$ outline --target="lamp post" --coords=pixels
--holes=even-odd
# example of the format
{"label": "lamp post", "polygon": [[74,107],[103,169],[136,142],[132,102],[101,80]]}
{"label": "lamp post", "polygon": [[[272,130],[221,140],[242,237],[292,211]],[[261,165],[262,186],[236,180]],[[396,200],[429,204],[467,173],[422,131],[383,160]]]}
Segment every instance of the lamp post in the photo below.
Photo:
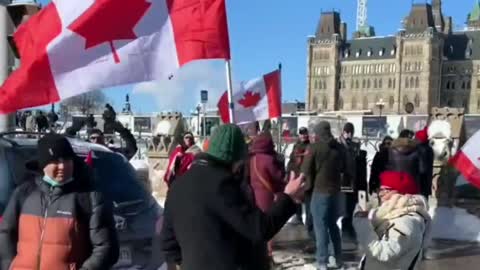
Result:
{"label": "lamp post", "polygon": [[200,104],[198,104],[196,108],[197,114],[197,135],[200,136],[201,136],[200,127],[201,123],[200,125],[200,114],[201,108],[202,108]]}
{"label": "lamp post", "polygon": [[382,123],[381,121],[383,108],[385,107],[385,103],[382,98],[380,99],[379,99],[375,105],[376,105],[376,106],[379,110],[379,135],[380,137],[380,133],[382,130]]}

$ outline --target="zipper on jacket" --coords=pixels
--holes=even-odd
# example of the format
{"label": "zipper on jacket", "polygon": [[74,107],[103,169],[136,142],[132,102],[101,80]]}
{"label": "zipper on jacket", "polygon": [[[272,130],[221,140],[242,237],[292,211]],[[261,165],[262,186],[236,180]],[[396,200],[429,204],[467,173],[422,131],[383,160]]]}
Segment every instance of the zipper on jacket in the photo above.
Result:
{"label": "zipper on jacket", "polygon": [[44,213],[43,218],[41,229],[40,241],[38,249],[37,258],[37,270],[41,270],[40,265],[41,267],[41,256],[42,252],[43,244],[45,233],[47,223],[48,211],[49,208],[52,200],[51,199],[51,195],[54,188],[55,187],[51,187],[48,195],[47,196],[47,202]]}

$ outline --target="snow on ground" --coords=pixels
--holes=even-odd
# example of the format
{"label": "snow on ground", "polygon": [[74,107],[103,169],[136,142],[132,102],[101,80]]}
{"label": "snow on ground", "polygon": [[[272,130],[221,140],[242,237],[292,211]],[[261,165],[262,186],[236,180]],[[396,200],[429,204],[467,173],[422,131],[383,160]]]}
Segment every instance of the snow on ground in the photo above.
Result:
{"label": "snow on ground", "polygon": [[445,239],[465,241],[471,241],[480,242],[480,219],[477,217],[468,213],[465,209],[457,208],[451,208],[440,207],[436,208],[430,208],[430,214],[433,218],[432,237],[436,239]]}

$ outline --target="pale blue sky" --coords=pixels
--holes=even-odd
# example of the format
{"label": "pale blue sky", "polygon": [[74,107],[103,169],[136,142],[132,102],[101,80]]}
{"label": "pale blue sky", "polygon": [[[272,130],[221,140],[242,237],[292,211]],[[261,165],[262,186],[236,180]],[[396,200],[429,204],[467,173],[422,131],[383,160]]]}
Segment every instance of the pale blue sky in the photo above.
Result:
{"label": "pale blue sky", "polygon": [[[306,81],[306,44],[307,36],[315,33],[320,13],[334,9],[340,11],[342,20],[346,22],[350,33],[355,30],[356,8],[356,0],[227,0],[227,6],[232,54],[233,77],[235,81],[246,80],[260,76],[275,69],[281,61],[283,68],[283,99],[303,101],[305,97]],[[208,61],[189,65],[179,72],[175,79],[171,81],[117,87],[104,91],[118,109],[122,106],[125,94],[133,92],[131,98],[134,111],[145,113],[169,109],[187,111],[194,107],[199,99],[201,89],[211,90],[211,105],[215,104],[220,94],[226,86],[223,61]],[[375,27],[377,35],[385,35],[394,34],[399,29],[401,20],[408,15],[413,0],[369,0],[368,9],[369,24]],[[473,8],[474,0],[443,0],[444,14],[453,17],[455,28],[463,28],[468,12]],[[420,3],[426,0],[415,0]]]}

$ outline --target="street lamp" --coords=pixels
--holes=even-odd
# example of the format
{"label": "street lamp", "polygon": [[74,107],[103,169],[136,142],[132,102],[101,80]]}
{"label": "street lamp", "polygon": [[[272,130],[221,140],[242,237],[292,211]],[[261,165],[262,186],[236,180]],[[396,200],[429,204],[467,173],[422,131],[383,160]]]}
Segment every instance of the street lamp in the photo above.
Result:
{"label": "street lamp", "polygon": [[382,123],[381,121],[382,117],[382,113],[384,106],[385,108],[385,103],[381,97],[376,103],[375,106],[376,104],[376,106],[379,110],[379,131],[378,135],[379,133],[379,137],[381,133],[379,132],[382,132]]}
{"label": "street lamp", "polygon": [[197,135],[200,136],[201,136],[200,129],[200,124],[201,126],[200,119],[200,112],[202,108],[201,104],[198,104],[196,108],[197,114]]}

